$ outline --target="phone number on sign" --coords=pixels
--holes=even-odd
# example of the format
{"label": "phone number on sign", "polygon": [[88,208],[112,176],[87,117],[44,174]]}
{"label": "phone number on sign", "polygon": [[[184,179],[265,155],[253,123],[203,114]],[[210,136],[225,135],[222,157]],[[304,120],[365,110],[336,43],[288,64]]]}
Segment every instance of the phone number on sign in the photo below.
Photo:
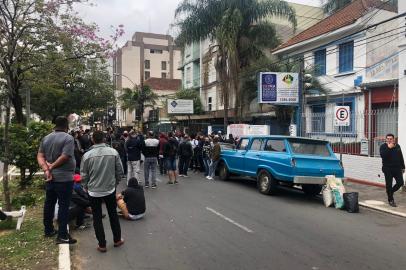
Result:
{"label": "phone number on sign", "polygon": [[297,98],[280,98],[279,101],[282,102],[297,102]]}

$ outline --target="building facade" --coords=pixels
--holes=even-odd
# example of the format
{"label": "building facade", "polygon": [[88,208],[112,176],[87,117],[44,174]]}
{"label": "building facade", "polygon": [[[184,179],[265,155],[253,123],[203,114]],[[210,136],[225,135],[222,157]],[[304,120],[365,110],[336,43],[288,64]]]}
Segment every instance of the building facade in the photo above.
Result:
{"label": "building facade", "polygon": [[[181,79],[182,73],[178,69],[178,65],[181,59],[181,50],[175,46],[173,38],[169,35],[165,35],[149,33],[136,32],[133,36],[131,41],[128,41],[123,47],[119,49],[116,55],[113,59],[113,81],[116,91],[116,97],[120,97],[123,88],[134,88],[141,85],[150,78],[177,79]],[[121,110],[119,103],[117,109],[117,121],[120,126],[132,126],[136,123],[135,118],[135,112],[125,111]]]}
{"label": "building facade", "polygon": [[[276,55],[289,58],[296,57],[303,59],[304,69],[312,71],[324,89],[308,89],[303,96],[303,106],[304,112],[301,119],[300,135],[329,140],[334,144],[340,142],[340,137],[344,137],[345,152],[349,154],[360,154],[372,156],[379,155],[378,149],[386,133],[397,133],[398,75],[398,68],[399,62],[397,48],[398,40],[399,24],[397,20],[380,23],[398,14],[393,7],[378,0],[355,0],[349,5],[292,38],[273,51]],[[344,127],[335,126],[335,106],[348,106],[350,110],[349,125]]]}

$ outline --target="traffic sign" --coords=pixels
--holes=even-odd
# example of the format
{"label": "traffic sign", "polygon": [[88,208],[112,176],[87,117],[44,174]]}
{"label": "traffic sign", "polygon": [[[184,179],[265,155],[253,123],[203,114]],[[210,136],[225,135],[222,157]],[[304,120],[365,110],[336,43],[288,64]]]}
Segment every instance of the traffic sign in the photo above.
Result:
{"label": "traffic sign", "polygon": [[334,126],[350,126],[350,107],[348,106],[335,106],[335,113]]}

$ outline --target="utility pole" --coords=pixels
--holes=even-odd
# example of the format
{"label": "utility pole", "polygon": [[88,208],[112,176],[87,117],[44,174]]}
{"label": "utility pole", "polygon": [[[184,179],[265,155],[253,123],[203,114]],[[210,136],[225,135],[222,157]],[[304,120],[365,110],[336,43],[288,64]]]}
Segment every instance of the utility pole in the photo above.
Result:
{"label": "utility pole", "polygon": [[[405,147],[406,143],[406,121],[402,120],[406,114],[406,34],[402,31],[399,35],[399,76],[398,99],[398,142],[401,146]],[[406,1],[398,1],[398,13],[401,14],[406,12]],[[399,25],[404,26],[406,25],[406,17],[399,17]]]}

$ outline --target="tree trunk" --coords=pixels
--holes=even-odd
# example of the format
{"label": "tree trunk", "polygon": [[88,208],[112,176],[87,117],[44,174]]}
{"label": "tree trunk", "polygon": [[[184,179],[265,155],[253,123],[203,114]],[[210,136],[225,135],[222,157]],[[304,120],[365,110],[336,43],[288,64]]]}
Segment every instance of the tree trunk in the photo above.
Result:
{"label": "tree trunk", "polygon": [[20,189],[24,190],[27,186],[27,179],[25,173],[26,169],[22,167],[18,169],[20,169]]}
{"label": "tree trunk", "polygon": [[11,211],[11,202],[9,184],[9,177],[8,173],[9,165],[9,135],[10,113],[10,103],[8,98],[6,108],[6,113],[5,126],[3,134],[4,148],[4,155],[5,157],[3,171],[3,192],[5,205],[4,210],[7,211]]}

